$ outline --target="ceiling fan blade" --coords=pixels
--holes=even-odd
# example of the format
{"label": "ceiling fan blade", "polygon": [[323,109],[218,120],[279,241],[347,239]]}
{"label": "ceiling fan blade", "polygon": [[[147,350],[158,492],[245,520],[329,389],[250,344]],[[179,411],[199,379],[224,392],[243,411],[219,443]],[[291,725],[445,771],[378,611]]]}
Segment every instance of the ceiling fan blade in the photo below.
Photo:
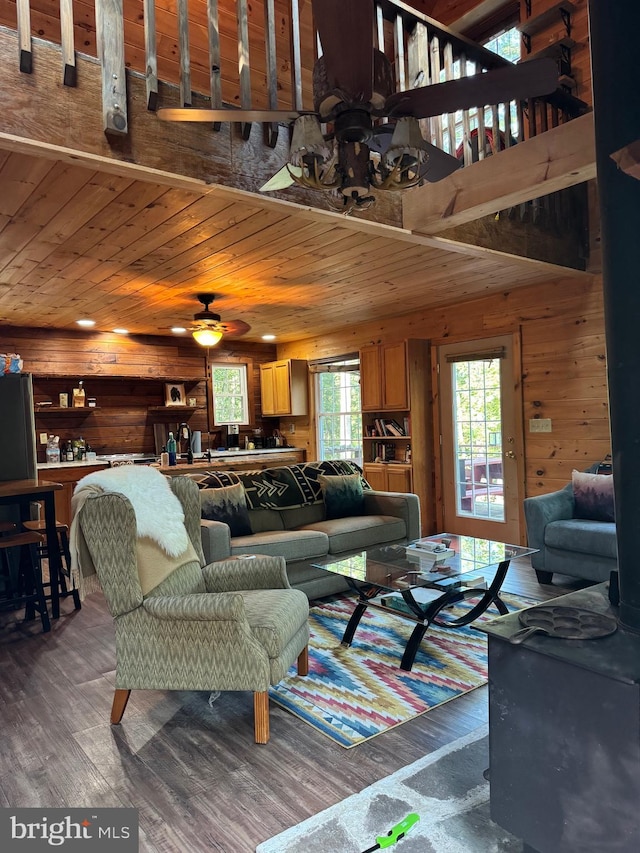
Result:
{"label": "ceiling fan blade", "polygon": [[424,118],[476,107],[480,107],[549,94],[558,87],[558,74],[555,62],[547,57],[467,77],[397,93],[390,96],[385,103],[384,114],[396,117],[410,116]]}
{"label": "ceiling fan blade", "polygon": [[456,158],[450,155],[441,149],[425,141],[424,146],[428,153],[429,157],[421,172],[422,178],[429,182],[437,182],[447,177],[455,171],[462,167],[463,163]]}
{"label": "ceiling fan blade", "polygon": [[295,182],[292,175],[301,176],[303,167],[287,164],[277,172],[260,188],[259,192],[268,192],[287,188],[293,185]]}
{"label": "ceiling fan blade", "polygon": [[369,101],[372,95],[373,83],[373,21],[374,9],[372,0],[312,0],[313,16],[319,34],[326,67],[327,78],[330,88],[342,90],[356,100]]}
{"label": "ceiling fan blade", "polygon": [[251,327],[243,321],[239,320],[222,322],[220,328],[225,337],[238,337],[247,333]]}
{"label": "ceiling fan blade", "polygon": [[162,108],[157,110],[158,117],[166,121],[215,122],[293,122],[304,113],[293,110],[258,110],[224,109],[171,108]]}

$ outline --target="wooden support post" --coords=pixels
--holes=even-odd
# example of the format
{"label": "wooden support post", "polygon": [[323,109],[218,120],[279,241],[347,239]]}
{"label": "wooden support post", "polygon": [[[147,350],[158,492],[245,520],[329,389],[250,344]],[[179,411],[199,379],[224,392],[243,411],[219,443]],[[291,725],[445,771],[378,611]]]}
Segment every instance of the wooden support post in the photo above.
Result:
{"label": "wooden support post", "polygon": [[156,36],[155,5],[155,0],[143,0],[143,10],[145,45],[145,71],[147,106],[148,110],[155,111],[157,107],[158,95],[157,59]]}
{"label": "wooden support post", "polygon": [[61,41],[63,65],[63,84],[67,86],[76,86],[77,80],[74,40],[73,17],[73,7],[72,0],[60,0],[60,13]]}
{"label": "wooden support post", "polygon": [[266,744],[269,739],[269,694],[267,690],[264,692],[254,692],[254,734],[255,742],[259,744]]}
{"label": "wooden support post", "polygon": [[96,31],[98,51],[102,73],[102,95],[103,125],[105,133],[128,134],[127,99],[124,54],[123,0],[101,0],[96,6]]}

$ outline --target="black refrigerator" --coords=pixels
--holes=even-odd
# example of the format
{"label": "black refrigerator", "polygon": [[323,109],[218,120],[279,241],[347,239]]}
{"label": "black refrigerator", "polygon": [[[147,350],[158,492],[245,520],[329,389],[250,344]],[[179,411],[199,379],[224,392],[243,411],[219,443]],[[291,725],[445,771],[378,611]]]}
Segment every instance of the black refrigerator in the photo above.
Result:
{"label": "black refrigerator", "polygon": [[33,478],[37,476],[34,412],[32,382],[31,374],[5,374],[0,376],[0,482]]}

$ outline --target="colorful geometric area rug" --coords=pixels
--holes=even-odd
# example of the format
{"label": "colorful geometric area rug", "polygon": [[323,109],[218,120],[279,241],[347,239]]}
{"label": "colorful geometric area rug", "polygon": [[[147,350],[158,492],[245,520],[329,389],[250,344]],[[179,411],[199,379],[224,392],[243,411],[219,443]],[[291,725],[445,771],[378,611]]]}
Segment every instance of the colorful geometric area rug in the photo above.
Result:
{"label": "colorful geometric area rug", "polygon": [[313,851],[330,851],[334,853],[360,853],[373,847],[379,838],[384,842],[388,832],[410,815],[417,815],[419,819],[398,842],[388,848],[399,853],[522,853],[523,843],[490,819],[489,784],[484,778],[484,771],[489,767],[488,727],[484,726],[407,766],[297,825],[258,845],[255,853],[309,853]]}
{"label": "colorful geometric area rug", "polygon": [[[298,677],[295,668],[277,685],[270,689],[270,698],[345,748],[350,748],[481,686],[487,682],[487,637],[471,625],[457,629],[431,625],[421,643],[411,672],[400,669],[402,655],[414,626],[414,622],[397,615],[389,615],[379,608],[368,608],[362,618],[350,647],[342,647],[341,640],[355,605],[355,597],[346,595],[327,599],[310,609],[309,676]],[[536,605],[533,599],[504,593],[500,596],[511,611]],[[440,618],[456,618],[473,606],[477,599],[468,599],[440,614]],[[499,617],[493,606],[474,625]]]}

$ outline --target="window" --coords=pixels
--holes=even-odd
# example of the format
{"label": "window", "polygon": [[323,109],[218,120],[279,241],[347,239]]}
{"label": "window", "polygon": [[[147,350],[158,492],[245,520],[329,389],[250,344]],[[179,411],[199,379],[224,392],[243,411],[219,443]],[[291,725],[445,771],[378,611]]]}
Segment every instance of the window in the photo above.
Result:
{"label": "window", "polygon": [[216,426],[228,424],[249,424],[249,415],[247,373],[247,364],[215,363],[211,365],[214,420]]}
{"label": "window", "polygon": [[315,376],[318,441],[318,459],[350,459],[361,465],[363,458],[359,358],[343,356],[334,361],[310,364],[310,370]]}

